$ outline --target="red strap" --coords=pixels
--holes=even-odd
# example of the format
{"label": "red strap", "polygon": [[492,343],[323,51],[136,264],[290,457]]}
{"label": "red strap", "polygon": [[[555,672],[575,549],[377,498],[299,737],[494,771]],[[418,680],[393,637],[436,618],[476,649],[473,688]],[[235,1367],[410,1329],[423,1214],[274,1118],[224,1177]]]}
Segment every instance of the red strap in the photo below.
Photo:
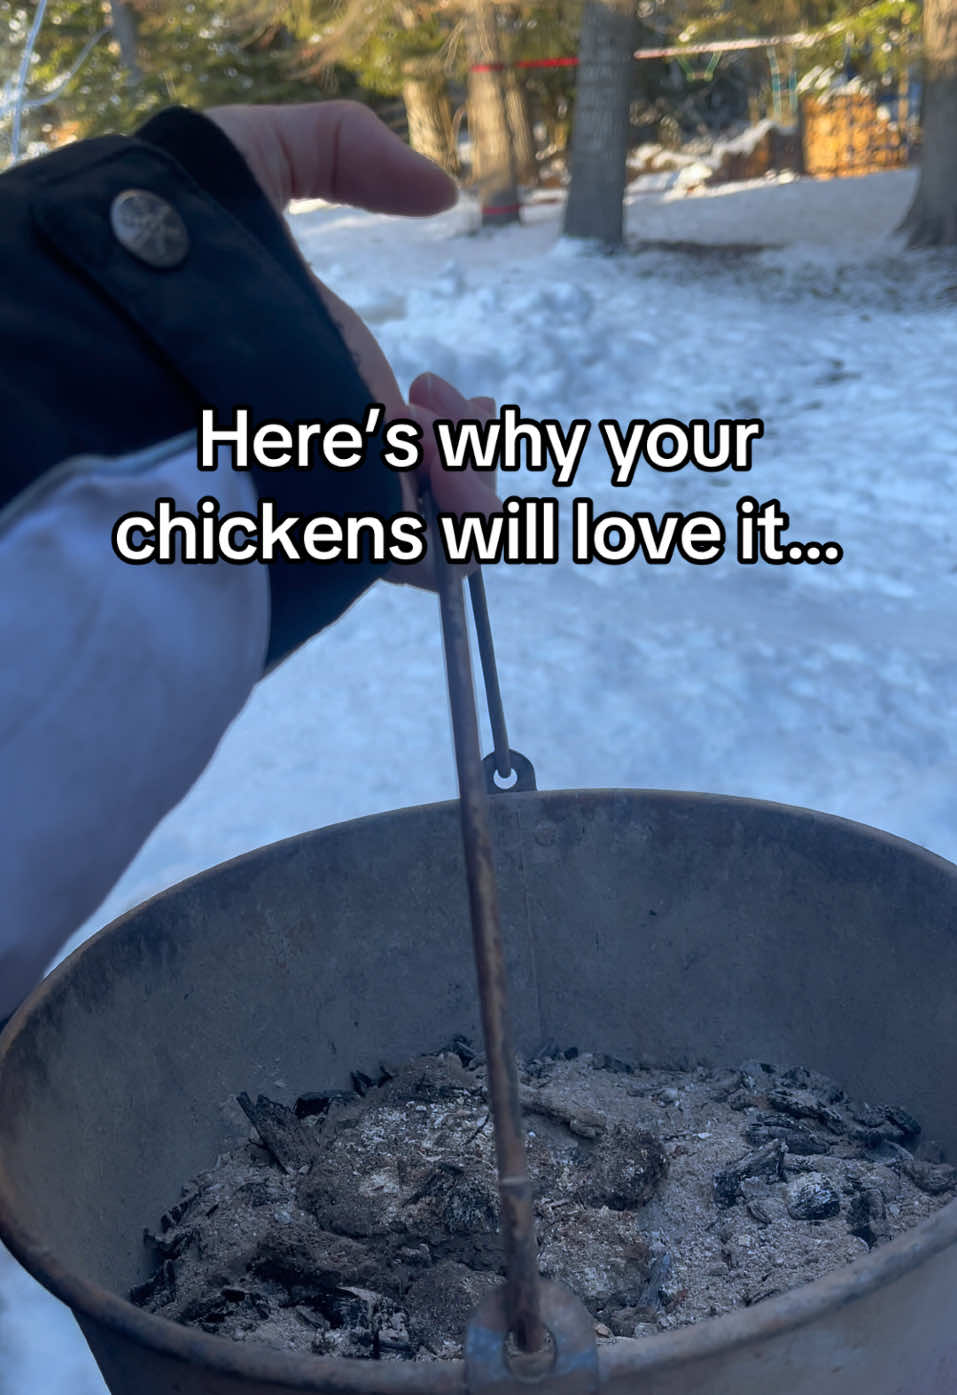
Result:
{"label": "red strap", "polygon": [[579,61],[578,57],[558,57],[551,58],[520,60],[513,65],[520,68],[533,68],[577,66]]}
{"label": "red strap", "polygon": [[520,60],[512,64],[501,62],[472,64],[469,70],[473,72],[484,72],[501,71],[511,67],[528,69],[529,68],[564,67],[577,66],[579,62],[578,57],[562,57]]}

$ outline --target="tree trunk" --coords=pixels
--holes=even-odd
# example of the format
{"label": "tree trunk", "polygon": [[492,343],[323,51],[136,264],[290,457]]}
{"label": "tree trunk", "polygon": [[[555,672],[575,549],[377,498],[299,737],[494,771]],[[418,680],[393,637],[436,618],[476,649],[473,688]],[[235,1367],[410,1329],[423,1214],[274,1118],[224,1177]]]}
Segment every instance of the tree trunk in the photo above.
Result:
{"label": "tree trunk", "polygon": [[922,106],[923,124],[920,180],[914,200],[901,226],[911,247],[957,245],[957,0],[925,0],[923,19],[923,63]]}
{"label": "tree trunk", "polygon": [[488,0],[470,0],[468,19],[468,39],[470,66],[468,96],[469,131],[473,155],[473,179],[481,197],[483,225],[497,225],[519,221],[519,207],[513,143],[507,114],[503,63],[493,6]]}
{"label": "tree trunk", "polygon": [[125,0],[109,0],[110,28],[119,51],[121,64],[127,71],[127,79],[130,84],[139,82],[143,76],[138,63],[138,17]]}
{"label": "tree trunk", "polygon": [[510,67],[505,70],[506,107],[507,117],[512,136],[517,180],[521,184],[534,184],[537,180],[537,166],[534,137],[530,123],[524,87],[514,68]]}
{"label": "tree trunk", "polygon": [[583,16],[576,89],[570,169],[571,179],[564,223],[565,236],[598,240],[609,246],[621,245],[623,232],[623,207],[629,127],[629,112],[634,72],[633,54],[638,39],[634,0],[586,0]]}
{"label": "tree trunk", "polygon": [[452,128],[451,112],[444,73],[439,62],[433,58],[408,59],[403,65],[402,94],[407,113],[410,143],[414,149],[433,161],[454,176],[459,173],[459,163]]}

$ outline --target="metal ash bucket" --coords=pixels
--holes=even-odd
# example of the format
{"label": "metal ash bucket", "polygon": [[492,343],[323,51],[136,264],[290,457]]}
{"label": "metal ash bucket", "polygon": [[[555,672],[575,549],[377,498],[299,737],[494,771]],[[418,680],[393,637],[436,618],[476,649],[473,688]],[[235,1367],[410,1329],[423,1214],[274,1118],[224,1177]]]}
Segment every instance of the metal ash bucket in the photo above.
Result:
{"label": "metal ash bucket", "polygon": [[[113,1395],[399,1395],[466,1395],[464,1364],[376,1362],[289,1355],[232,1342],[149,1315],[122,1297],[148,1274],[142,1231],[166,1207],[174,1188],[235,1141],[222,1108],[243,1088],[291,1103],[301,1089],[348,1086],[350,1073],[431,1050],[479,1031],[458,803],[399,811],[302,835],[229,862],[156,897],[88,941],[47,979],[9,1025],[0,1045],[0,1237],[33,1275],[73,1309]],[[490,803],[517,1048],[530,1053],[553,1040],[638,1061],[733,1063],[746,1057],[801,1062],[834,1076],[859,1095],[905,1101],[953,1157],[957,1150],[957,868],[912,845],[859,825],[797,809],[710,795],[615,790],[518,793]],[[624,1395],[952,1395],[957,1387],[957,1202],[909,1232],[825,1279],[728,1315],[600,1352],[600,1389]]]}

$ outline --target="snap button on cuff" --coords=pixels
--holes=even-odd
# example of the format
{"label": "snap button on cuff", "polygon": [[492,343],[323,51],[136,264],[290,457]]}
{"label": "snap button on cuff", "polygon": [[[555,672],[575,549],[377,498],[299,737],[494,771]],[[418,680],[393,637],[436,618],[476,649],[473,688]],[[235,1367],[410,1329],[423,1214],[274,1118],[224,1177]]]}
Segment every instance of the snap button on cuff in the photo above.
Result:
{"label": "snap button on cuff", "polygon": [[171,203],[148,190],[127,189],[115,197],[110,208],[110,223],[114,235],[121,246],[140,261],[154,268],[168,269],[180,265],[186,257],[190,244],[188,231],[182,217]]}

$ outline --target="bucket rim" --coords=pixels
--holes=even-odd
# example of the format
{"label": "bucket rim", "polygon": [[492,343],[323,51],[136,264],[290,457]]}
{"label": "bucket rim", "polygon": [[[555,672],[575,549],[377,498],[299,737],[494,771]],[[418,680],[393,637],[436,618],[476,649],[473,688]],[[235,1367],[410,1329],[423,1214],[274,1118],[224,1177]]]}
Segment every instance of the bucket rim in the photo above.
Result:
{"label": "bucket rim", "polygon": [[[65,1266],[45,1239],[19,1222],[15,1205],[17,1193],[0,1151],[0,1241],[31,1276],[69,1307],[82,1326],[84,1320],[167,1358],[244,1381],[268,1383],[287,1390],[330,1395],[467,1395],[464,1361],[386,1362],[282,1352],[251,1343],[238,1343],[152,1314]],[[956,1198],[891,1241],[817,1280],[766,1299],[754,1306],[639,1339],[622,1338],[599,1350],[600,1383],[694,1366],[712,1357],[774,1339],[845,1307],[911,1272],[916,1265],[957,1242],[957,1202]],[[56,994],[78,960],[96,940],[119,933],[150,904],[182,888],[199,884],[224,870],[310,839],[390,820],[457,808],[456,799],[371,814],[295,834],[237,855],[178,882],[130,908],[82,942],[50,972],[16,1010],[0,1034],[0,1078],[12,1045],[35,1011]],[[508,793],[509,802],[607,801],[612,798],[676,805],[690,801],[774,811],[810,820],[822,826],[835,825],[896,849],[957,880],[957,865],[922,846],[858,821],[801,806],[743,796],[683,790],[609,787]]]}

